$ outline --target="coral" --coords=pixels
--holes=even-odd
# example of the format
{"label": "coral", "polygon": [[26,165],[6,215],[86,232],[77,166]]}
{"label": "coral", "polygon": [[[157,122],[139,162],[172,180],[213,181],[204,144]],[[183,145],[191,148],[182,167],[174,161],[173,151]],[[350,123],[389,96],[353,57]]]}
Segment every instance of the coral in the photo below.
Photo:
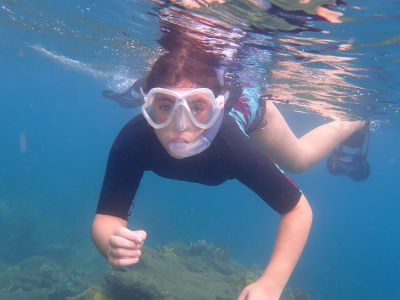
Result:
{"label": "coral", "polygon": [[52,278],[56,277],[55,275],[58,271],[56,267],[52,264],[44,263],[39,267],[38,274],[39,275],[44,278],[51,280]]}
{"label": "coral", "polygon": [[168,256],[176,257],[177,256],[175,252],[174,253],[175,248],[166,246],[165,244],[164,246],[160,247],[158,247],[159,251],[160,252]]}
{"label": "coral", "polygon": [[94,286],[89,288],[80,294],[76,296],[72,297],[68,297],[67,300],[113,300],[113,298],[109,297],[103,290],[101,287],[97,286]]}
{"label": "coral", "polygon": [[[184,254],[185,245],[170,244],[164,247],[160,246],[155,250],[149,247],[143,247],[142,252],[148,254],[134,266],[122,270],[113,268],[109,269],[106,275],[106,290],[113,300],[122,300],[126,299],[135,300],[186,300],[190,299],[203,300],[209,299],[230,300],[237,298],[237,292],[233,283],[237,280],[237,275],[244,271],[240,267],[209,256],[203,255],[192,256]],[[175,256],[166,253],[172,251],[177,255]],[[91,299],[78,299],[81,300],[93,300]]]}
{"label": "coral", "polygon": [[76,267],[68,269],[64,266],[59,265],[47,257],[41,256],[31,256],[14,265],[9,265],[5,272],[0,273],[0,290],[6,295],[5,298],[0,295],[0,299],[17,299],[19,295],[32,294],[41,296],[34,296],[29,299],[66,299],[86,289],[90,284],[85,272],[81,272],[81,270]]}
{"label": "coral", "polygon": [[238,282],[238,287],[240,291],[250,284],[256,281],[261,275],[261,271],[257,271],[253,266],[253,268],[245,272],[241,277]]}
{"label": "coral", "polygon": [[17,265],[12,265],[8,267],[7,271],[10,272],[19,272],[21,271],[21,267]]}
{"label": "coral", "polygon": [[[118,269],[110,267],[106,272],[105,279],[100,285],[92,285],[102,279],[103,268],[99,269],[97,265],[107,265],[102,262],[91,263],[91,259],[71,256],[61,260],[56,260],[47,256],[30,256],[16,264],[0,265],[0,295],[0,299],[23,299],[17,295],[29,295],[28,299],[104,300],[186,300],[190,299],[203,300],[213,299],[224,300],[236,299],[242,289],[259,278],[261,271],[254,266],[248,270],[231,260],[223,259],[227,252],[205,241],[200,241],[188,246],[179,242],[167,244],[156,249],[143,245],[140,261],[132,267]],[[310,295],[304,291],[291,289],[286,289],[280,300],[311,300]],[[65,253],[61,244],[55,253]],[[90,275],[94,272],[96,276]]]}
{"label": "coral", "polygon": [[298,289],[294,289],[286,288],[283,293],[281,298],[279,299],[284,300],[312,300],[312,298],[310,294],[297,288]]}
{"label": "coral", "polygon": [[294,300],[312,300],[312,299],[309,293],[302,291],[299,289],[295,289],[295,290],[293,294],[294,296]]}
{"label": "coral", "polygon": [[110,298],[100,291],[97,291],[93,298],[93,300],[113,300]]}
{"label": "coral", "polygon": [[185,254],[189,255],[190,256],[208,256],[214,258],[223,259],[221,260],[227,261],[229,258],[230,253],[230,249],[228,248],[224,250],[220,248],[217,247],[211,243],[207,243],[205,240],[201,240],[195,243],[191,243],[189,247],[185,249]]}

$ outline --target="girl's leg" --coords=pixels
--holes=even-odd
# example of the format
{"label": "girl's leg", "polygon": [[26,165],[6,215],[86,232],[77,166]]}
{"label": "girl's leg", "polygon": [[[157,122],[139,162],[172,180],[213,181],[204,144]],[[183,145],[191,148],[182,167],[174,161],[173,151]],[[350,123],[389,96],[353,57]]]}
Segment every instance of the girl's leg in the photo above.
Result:
{"label": "girl's leg", "polygon": [[359,129],[364,125],[364,121],[333,121],[318,127],[312,130],[300,138],[297,138],[289,127],[281,114],[274,104],[270,101],[266,101],[266,111],[264,117],[267,123],[265,127],[260,128],[253,132],[250,137],[253,141],[260,145],[271,158],[282,168],[290,172],[300,172],[309,168],[321,160],[326,156],[338,145]]}

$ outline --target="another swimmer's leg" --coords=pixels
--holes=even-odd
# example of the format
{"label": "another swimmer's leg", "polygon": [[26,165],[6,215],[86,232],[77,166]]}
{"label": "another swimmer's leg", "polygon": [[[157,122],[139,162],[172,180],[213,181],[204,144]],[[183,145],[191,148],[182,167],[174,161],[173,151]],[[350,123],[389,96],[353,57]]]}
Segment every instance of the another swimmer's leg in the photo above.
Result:
{"label": "another swimmer's leg", "polygon": [[360,121],[350,122],[334,121],[316,128],[300,138],[296,137],[288,125],[279,111],[271,101],[267,101],[266,104],[265,120],[267,120],[267,125],[251,134],[251,139],[262,147],[268,155],[284,169],[291,172],[300,172],[308,169],[329,154],[336,146],[342,142],[353,133],[363,126],[364,122]]}
{"label": "another swimmer's leg", "polygon": [[264,118],[266,121],[266,125],[254,131],[249,137],[264,150],[266,154],[272,158],[279,166],[285,170],[292,172],[299,172],[305,169],[301,157],[301,144],[290,128],[281,114],[274,104],[270,101],[266,101],[266,106]]}
{"label": "another swimmer's leg", "polygon": [[363,127],[366,121],[357,120],[359,121],[333,121],[318,127],[312,130],[300,138],[299,140],[305,150],[304,149],[305,160],[308,161],[308,167],[310,167],[318,162],[328,155],[337,146],[349,137],[355,132]]}

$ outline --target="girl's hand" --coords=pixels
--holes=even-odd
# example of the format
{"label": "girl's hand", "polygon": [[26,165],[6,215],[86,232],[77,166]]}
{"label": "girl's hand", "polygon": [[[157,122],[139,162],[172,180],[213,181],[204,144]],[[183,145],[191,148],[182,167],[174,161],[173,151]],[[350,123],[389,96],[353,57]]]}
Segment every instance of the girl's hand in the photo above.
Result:
{"label": "girl's hand", "polygon": [[265,283],[260,281],[261,280],[258,280],[244,288],[238,298],[238,300],[279,300],[279,299],[281,292],[279,291],[275,291],[266,287]]}
{"label": "girl's hand", "polygon": [[145,239],[147,235],[145,231],[141,230],[133,231],[126,228],[127,227],[120,226],[115,229],[114,233],[110,236],[108,245],[107,250],[107,257],[110,264],[115,267],[122,267],[134,264],[138,262],[141,254],[141,248]]}

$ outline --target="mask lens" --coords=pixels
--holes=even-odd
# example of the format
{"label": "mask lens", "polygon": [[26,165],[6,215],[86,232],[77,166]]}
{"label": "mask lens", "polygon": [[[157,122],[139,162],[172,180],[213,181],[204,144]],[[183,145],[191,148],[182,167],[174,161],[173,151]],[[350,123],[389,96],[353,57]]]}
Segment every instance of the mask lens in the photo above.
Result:
{"label": "mask lens", "polygon": [[186,100],[190,109],[190,111],[192,115],[198,122],[203,124],[207,124],[208,122],[212,117],[213,109],[213,105],[211,96],[207,93],[195,93],[197,94],[190,95],[186,97]]}
{"label": "mask lens", "polygon": [[164,93],[157,92],[152,94],[148,100],[152,104],[145,108],[148,115],[152,120],[155,124],[162,124],[167,122],[174,108],[177,98],[172,95]]}

